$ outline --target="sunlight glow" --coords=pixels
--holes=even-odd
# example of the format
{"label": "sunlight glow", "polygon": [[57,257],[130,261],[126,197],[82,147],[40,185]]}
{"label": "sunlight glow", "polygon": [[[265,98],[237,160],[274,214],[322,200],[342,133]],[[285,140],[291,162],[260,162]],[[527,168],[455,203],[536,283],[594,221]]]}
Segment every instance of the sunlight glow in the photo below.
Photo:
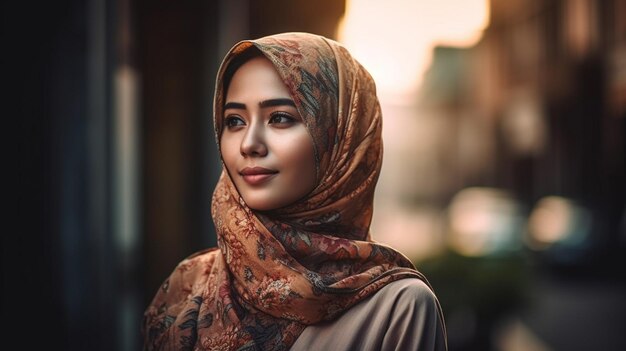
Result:
{"label": "sunlight glow", "polygon": [[419,85],[423,72],[430,63],[432,49],[437,45],[470,46],[477,42],[488,22],[488,0],[392,0],[388,1],[354,0],[346,0],[346,13],[338,28],[338,38],[370,72],[376,81],[382,101],[387,97],[400,96],[404,97],[413,96]]}

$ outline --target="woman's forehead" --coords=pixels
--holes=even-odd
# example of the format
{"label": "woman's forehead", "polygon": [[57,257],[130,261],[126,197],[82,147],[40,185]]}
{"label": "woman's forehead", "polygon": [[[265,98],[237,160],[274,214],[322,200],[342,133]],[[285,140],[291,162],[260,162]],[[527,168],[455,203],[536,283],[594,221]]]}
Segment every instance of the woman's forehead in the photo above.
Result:
{"label": "woman's forehead", "polygon": [[290,92],[273,65],[266,57],[258,56],[249,60],[239,67],[234,73],[226,93],[225,103],[237,100],[253,101],[251,100],[263,101],[280,98],[285,99],[292,99]]}

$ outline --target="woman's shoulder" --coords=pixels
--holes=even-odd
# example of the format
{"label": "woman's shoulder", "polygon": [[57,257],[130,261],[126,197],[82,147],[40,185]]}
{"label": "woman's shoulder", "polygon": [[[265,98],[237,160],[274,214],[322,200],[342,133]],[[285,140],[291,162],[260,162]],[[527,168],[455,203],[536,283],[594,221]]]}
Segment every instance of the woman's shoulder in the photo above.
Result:
{"label": "woman's shoulder", "polygon": [[307,327],[295,343],[293,350],[306,349],[312,345],[319,349],[338,350],[365,349],[388,350],[445,350],[445,333],[439,316],[437,299],[434,293],[424,281],[416,278],[406,278],[388,284],[372,296],[352,307],[337,319],[333,321]]}
{"label": "woman's shoulder", "polygon": [[150,345],[154,346],[162,338],[166,338],[169,329],[179,315],[187,309],[186,304],[204,288],[210,271],[219,255],[219,250],[214,248],[200,251],[193,254],[187,257],[177,264],[175,268],[159,287],[150,304],[145,310],[142,328],[142,332],[144,336],[144,345]]}
{"label": "woman's shoulder", "polygon": [[209,268],[212,267],[217,256],[216,253],[220,251],[215,248],[199,251],[191,255],[180,261],[173,271],[161,286],[161,289],[168,291],[177,288],[184,290],[190,289],[193,284],[197,283],[199,278],[206,274]]}
{"label": "woman's shoulder", "polygon": [[[388,284],[377,292],[372,298],[372,300],[380,300],[380,302],[389,303],[392,299],[396,304],[401,303],[409,303],[418,305],[435,303],[436,299],[434,292],[431,289],[423,280],[415,278],[407,278],[405,279],[401,279]],[[398,306],[389,306],[393,308]]]}
{"label": "woman's shoulder", "polygon": [[374,318],[390,326],[394,324],[403,323],[412,323],[414,318],[429,319],[433,316],[437,316],[438,310],[438,302],[434,293],[431,289],[423,280],[415,278],[407,278],[392,282],[380,289],[377,293],[350,309],[353,313],[358,314],[362,317],[367,317]]}
{"label": "woman's shoulder", "polygon": [[184,301],[199,287],[203,286],[210,270],[218,256],[219,250],[215,248],[211,248],[196,252],[179,262],[171,273],[163,282],[155,294],[151,303],[146,310],[145,317],[149,318],[161,314],[168,308],[172,314],[174,307]]}

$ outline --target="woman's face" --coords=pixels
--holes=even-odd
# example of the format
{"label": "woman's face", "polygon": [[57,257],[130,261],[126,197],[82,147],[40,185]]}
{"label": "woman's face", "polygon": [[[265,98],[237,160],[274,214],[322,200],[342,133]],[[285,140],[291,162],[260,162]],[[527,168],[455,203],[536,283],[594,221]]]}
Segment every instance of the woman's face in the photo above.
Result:
{"label": "woman's face", "polygon": [[264,211],[276,209],[292,204],[312,191],[316,184],[316,170],[313,141],[285,85],[269,60],[264,57],[256,57],[244,63],[234,74],[226,95],[220,144],[223,161],[234,183],[247,205],[252,209]]}

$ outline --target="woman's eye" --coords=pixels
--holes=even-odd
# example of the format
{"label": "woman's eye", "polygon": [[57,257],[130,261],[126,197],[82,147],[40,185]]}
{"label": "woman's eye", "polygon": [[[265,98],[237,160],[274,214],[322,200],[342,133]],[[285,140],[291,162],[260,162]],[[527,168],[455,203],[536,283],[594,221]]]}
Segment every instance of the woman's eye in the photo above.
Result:
{"label": "woman's eye", "polygon": [[284,113],[275,113],[271,115],[269,122],[271,124],[290,124],[294,122],[295,122],[295,118],[288,114]]}
{"label": "woman's eye", "polygon": [[244,125],[245,124],[242,118],[235,116],[227,116],[225,119],[225,123],[224,123],[227,128],[231,128]]}

